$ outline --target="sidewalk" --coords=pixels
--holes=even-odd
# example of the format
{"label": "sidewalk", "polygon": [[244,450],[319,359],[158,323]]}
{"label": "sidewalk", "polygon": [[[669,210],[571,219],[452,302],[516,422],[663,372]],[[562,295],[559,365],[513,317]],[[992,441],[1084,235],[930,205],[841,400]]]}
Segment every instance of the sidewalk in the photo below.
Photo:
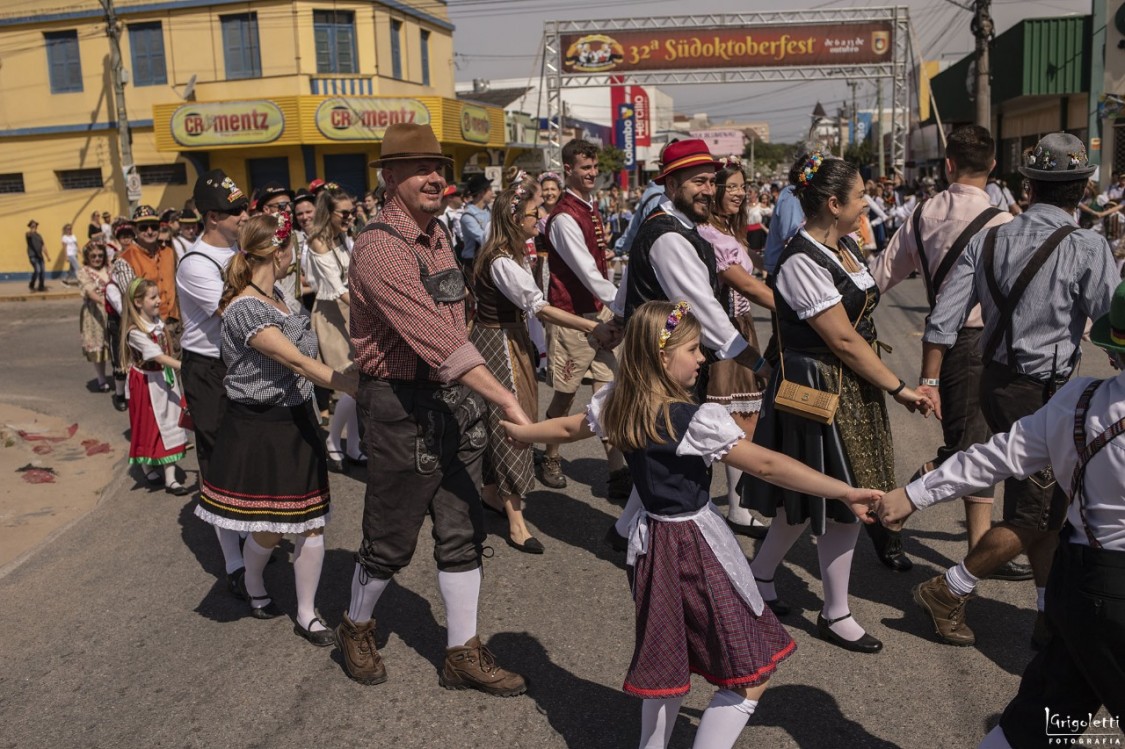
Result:
{"label": "sidewalk", "polygon": [[14,281],[0,281],[0,302],[35,301],[67,299],[78,299],[82,296],[77,286],[66,286],[61,279],[51,279],[46,283],[47,292],[29,292],[27,282],[22,280]]}

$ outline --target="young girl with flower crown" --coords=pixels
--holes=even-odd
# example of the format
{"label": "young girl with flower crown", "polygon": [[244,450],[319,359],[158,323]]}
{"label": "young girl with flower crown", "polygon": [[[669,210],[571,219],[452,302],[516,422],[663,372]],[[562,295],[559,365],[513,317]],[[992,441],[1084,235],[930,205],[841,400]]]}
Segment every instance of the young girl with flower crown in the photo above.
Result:
{"label": "young girl with flower crown", "polygon": [[762,600],[741,547],[710,500],[711,464],[717,460],[784,487],[853,503],[860,515],[882,492],[851,487],[780,454],[751,443],[722,404],[695,404],[690,394],[704,358],[699,345],[701,326],[686,304],[653,301],[639,307],[629,321],[623,340],[617,381],[595,394],[585,413],[525,426],[503,423],[513,441],[558,443],[598,436],[622,450],[644,508],[630,522],[628,561],[636,611],[636,645],[623,690],[643,699],[641,748],[666,748],[680,703],[690,688],[690,673],[696,673],[719,688],[700,721],[694,747],[713,749],[733,746],[778,664],[797,647]]}
{"label": "young girl with flower crown", "polygon": [[176,478],[176,464],[186,455],[187,431],[180,426],[182,393],[177,377],[181,363],[171,355],[171,346],[160,317],[160,290],[154,281],[137,277],[128,285],[123,306],[123,334],[121,338],[121,362],[130,364],[127,381],[128,407],[130,418],[130,463],[144,466],[147,480],[154,484],[159,481],[161,467],[166,491],[177,496],[185,496],[189,491]]}

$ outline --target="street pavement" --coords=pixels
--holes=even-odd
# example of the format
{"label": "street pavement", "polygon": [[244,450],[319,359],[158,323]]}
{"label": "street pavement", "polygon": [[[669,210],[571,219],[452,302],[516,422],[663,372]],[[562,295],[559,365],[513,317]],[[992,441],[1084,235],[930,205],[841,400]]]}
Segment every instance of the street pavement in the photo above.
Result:
{"label": "street pavement", "polygon": [[[265,746],[524,747],[631,747],[638,741],[640,702],[619,691],[633,649],[633,610],[621,556],[608,550],[600,539],[621,508],[605,498],[605,466],[600,444],[589,441],[562,448],[569,488],[559,491],[536,487],[527,504],[527,518],[547,550],[542,557],[525,555],[504,544],[505,522],[486,512],[493,557],[485,562],[479,632],[501,662],[530,678],[528,695],[509,699],[443,690],[436,679],[446,646],[428,523],[412,565],[400,574],[377,607],[378,639],[390,677],[385,684],[368,688],[346,678],[335,649],[317,649],[293,634],[291,616],[295,611],[292,568],[282,560],[266,569],[267,586],[287,617],[259,622],[228,594],[214,532],[192,515],[192,503],[140,485],[122,466],[98,507],[0,579],[0,747],[252,747]],[[853,563],[852,612],[886,646],[878,655],[851,654],[815,638],[821,592],[815,546],[808,534],[797,542],[776,578],[779,591],[796,609],[783,620],[798,643],[796,654],[781,665],[738,747],[972,747],[995,724],[1029,660],[1036,591],[1030,583],[984,582],[967,612],[978,641],[971,649],[941,645],[910,598],[910,588],[960,559],[965,551],[962,506],[954,501],[919,514],[908,524],[906,548],[916,565],[910,573],[893,573],[879,564],[865,535],[861,534]],[[76,300],[30,304],[0,303],[0,400],[69,418],[121,442],[128,423],[106,397],[86,391],[93,372],[79,354]],[[333,627],[347,605],[364,488],[355,475],[333,478],[333,509],[318,605]],[[910,280],[886,296],[875,317],[882,338],[895,348],[885,361],[908,383],[917,378],[925,298],[920,280]],[[940,442],[940,426],[891,403],[897,475],[904,482]],[[677,720],[672,747],[687,747],[714,689],[697,677]],[[1083,374],[1111,375],[1105,356],[1087,343]],[[725,503],[725,478],[718,467],[712,493]]]}

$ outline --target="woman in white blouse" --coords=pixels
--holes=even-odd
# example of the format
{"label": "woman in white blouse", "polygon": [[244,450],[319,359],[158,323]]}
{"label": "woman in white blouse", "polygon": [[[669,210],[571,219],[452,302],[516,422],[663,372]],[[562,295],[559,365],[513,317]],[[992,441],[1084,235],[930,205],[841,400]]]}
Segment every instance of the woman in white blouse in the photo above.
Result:
{"label": "woman in white blouse", "polygon": [[[345,374],[354,367],[354,351],[349,338],[350,298],[348,287],[348,274],[350,255],[348,251],[347,232],[355,218],[355,206],[351,197],[337,185],[328,182],[317,195],[315,216],[308,231],[308,247],[309,275],[316,289],[316,297],[311,315],[312,325],[320,344],[320,358],[328,367]],[[347,429],[347,462],[361,466],[366,465],[367,458],[362,454],[355,400],[350,395],[338,393],[337,404],[329,424],[327,445],[329,470],[338,473],[344,472],[345,453],[341,445],[342,432]]]}
{"label": "woman in white blouse", "polygon": [[[493,202],[489,237],[476,256],[473,275],[477,306],[470,339],[483,356],[492,374],[515,393],[526,414],[533,415],[538,411],[536,368],[537,356],[528,334],[526,315],[533,315],[544,322],[586,332],[605,348],[616,343],[613,331],[604,324],[565,312],[548,304],[532,276],[527,257],[527,242],[538,234],[538,209],[541,204],[540,189],[535,180],[521,173]],[[490,405],[486,422],[488,434],[482,496],[486,507],[507,516],[509,527],[508,544],[526,553],[542,554],[544,548],[525,525],[521,504],[534,483],[531,451],[513,448],[500,424],[504,413]]]}

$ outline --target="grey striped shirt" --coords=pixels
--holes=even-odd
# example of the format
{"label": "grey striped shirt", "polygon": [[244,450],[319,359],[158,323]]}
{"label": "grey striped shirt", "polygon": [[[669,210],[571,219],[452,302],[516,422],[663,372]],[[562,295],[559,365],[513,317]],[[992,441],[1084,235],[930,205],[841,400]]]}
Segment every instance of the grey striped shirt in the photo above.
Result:
{"label": "grey striped shirt", "polygon": [[[1067,236],[1029,284],[1012,317],[1012,327],[1016,360],[1013,365],[1020,373],[1041,378],[1049,376],[1056,361],[1059,376],[1070,372],[1070,360],[1079,345],[1088,318],[1096,319],[1107,312],[1118,280],[1112,253],[1104,237],[1091,231],[1079,229]],[[999,321],[999,309],[988,288],[980,262],[985,231],[980,232],[972,240],[948,276],[929,319],[923,339],[927,343],[952,346],[970,309],[979,302],[984,322],[981,346],[986,346]],[[1039,203],[997,230],[994,272],[1000,289],[1007,294],[1034,253],[1057,228],[1075,223],[1072,215],[1055,206]],[[985,358],[1009,365],[1005,342],[1001,342],[996,351],[981,351]]]}

